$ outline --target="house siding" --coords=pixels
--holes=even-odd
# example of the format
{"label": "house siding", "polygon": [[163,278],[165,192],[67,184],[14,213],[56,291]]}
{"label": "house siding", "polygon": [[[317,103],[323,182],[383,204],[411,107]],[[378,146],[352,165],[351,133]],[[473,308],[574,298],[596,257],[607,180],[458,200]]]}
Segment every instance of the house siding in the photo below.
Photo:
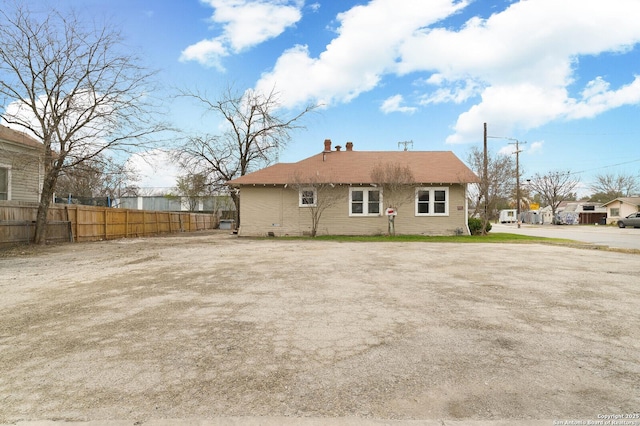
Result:
{"label": "house siding", "polygon": [[[607,213],[607,223],[611,223],[615,224],[619,220],[624,218],[630,214],[640,211],[640,207],[632,203],[621,201],[623,200],[614,200],[606,205]],[[619,215],[612,215],[612,209],[619,209]]]}
{"label": "house siding", "polygon": [[[242,186],[240,191],[241,201],[241,225],[239,231],[239,236],[266,236],[270,232],[277,236],[298,236],[311,234],[311,215],[308,207],[299,207],[299,198],[297,188],[279,186]],[[452,235],[460,232],[468,234],[466,210],[466,186],[459,184],[452,185],[430,184],[419,187],[449,187],[448,216],[415,216],[415,200],[399,206],[395,222],[396,234]],[[349,185],[338,185],[332,190],[340,195],[340,201],[325,210],[319,222],[317,235],[380,235],[388,232],[388,219],[384,213],[378,216],[353,217],[349,215]],[[416,188],[410,187],[405,190],[412,198]],[[371,186],[364,186],[361,188],[371,188]]]}
{"label": "house siding", "polygon": [[10,201],[38,202],[41,190],[41,168],[38,156],[33,148],[23,148],[0,141],[0,167],[9,167],[11,176],[10,181]]}

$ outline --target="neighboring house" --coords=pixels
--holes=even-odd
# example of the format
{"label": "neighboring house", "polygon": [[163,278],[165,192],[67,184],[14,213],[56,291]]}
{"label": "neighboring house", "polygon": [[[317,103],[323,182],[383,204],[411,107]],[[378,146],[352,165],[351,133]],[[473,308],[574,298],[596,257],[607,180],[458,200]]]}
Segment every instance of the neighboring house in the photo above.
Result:
{"label": "neighboring house", "polygon": [[608,202],[603,205],[607,211],[607,223],[617,223],[618,220],[627,216],[632,213],[640,211],[640,197],[620,197]]}
{"label": "neighboring house", "polygon": [[43,183],[44,169],[44,147],[42,143],[24,133],[0,125],[0,200],[32,202],[39,202]]}
{"label": "neighboring house", "polygon": [[[451,152],[428,152],[406,151],[388,152],[354,151],[352,143],[347,143],[344,152],[339,145],[333,151],[330,140],[326,140],[324,152],[295,163],[280,163],[230,181],[228,185],[240,191],[240,236],[291,235],[311,235],[313,211],[326,206],[317,225],[317,235],[375,235],[388,233],[387,203],[385,205],[385,187],[371,177],[372,170],[378,166],[393,165],[407,166],[412,172],[414,184],[404,186],[396,192],[404,194],[405,203],[398,206],[393,225],[397,234],[451,235],[458,234],[469,234],[468,219],[467,184],[479,182],[479,178]],[[388,199],[399,199],[389,189]]]}
{"label": "neighboring house", "polygon": [[603,205],[599,203],[579,201],[563,201],[559,206],[557,210],[557,217],[556,223],[561,224],[571,225],[578,224],[604,224],[607,217],[607,210]]}

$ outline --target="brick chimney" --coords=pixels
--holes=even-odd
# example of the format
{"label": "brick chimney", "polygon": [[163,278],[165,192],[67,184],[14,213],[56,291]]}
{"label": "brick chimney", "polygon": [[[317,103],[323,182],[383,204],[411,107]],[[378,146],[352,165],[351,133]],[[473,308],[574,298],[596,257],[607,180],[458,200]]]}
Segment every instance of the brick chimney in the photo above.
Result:
{"label": "brick chimney", "polygon": [[331,149],[332,141],[329,139],[325,139],[324,144],[324,151],[327,152],[331,151]]}
{"label": "brick chimney", "polygon": [[336,151],[339,151],[337,152],[341,151],[341,148],[343,148],[339,145],[336,145],[335,147]]}
{"label": "brick chimney", "polygon": [[346,151],[353,151],[353,143],[351,142],[347,142],[346,145]]}

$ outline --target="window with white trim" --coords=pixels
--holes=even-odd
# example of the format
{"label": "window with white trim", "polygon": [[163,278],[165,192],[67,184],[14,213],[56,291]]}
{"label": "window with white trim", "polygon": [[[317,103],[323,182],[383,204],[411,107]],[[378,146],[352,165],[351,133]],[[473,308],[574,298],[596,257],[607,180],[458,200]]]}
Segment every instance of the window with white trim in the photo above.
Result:
{"label": "window with white trim", "polygon": [[304,188],[300,189],[299,194],[299,207],[315,207],[317,204],[317,189],[312,187]]}
{"label": "window with white trim", "polygon": [[378,188],[350,188],[349,207],[349,216],[379,216],[381,211],[382,199],[382,191]]}
{"label": "window with white trim", "polygon": [[4,167],[0,165],[0,200],[10,200],[10,191],[9,193],[10,185],[10,168]]}
{"label": "window with white trim", "polygon": [[449,216],[449,187],[433,187],[431,188],[416,188],[416,197],[415,216]]}

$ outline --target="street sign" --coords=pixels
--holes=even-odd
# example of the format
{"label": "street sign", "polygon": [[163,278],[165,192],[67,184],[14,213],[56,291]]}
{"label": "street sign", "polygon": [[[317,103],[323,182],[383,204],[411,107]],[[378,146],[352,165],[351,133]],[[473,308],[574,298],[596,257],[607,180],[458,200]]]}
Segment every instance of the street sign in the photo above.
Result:
{"label": "street sign", "polygon": [[389,216],[396,216],[397,214],[397,210],[391,207],[386,209],[386,215]]}

